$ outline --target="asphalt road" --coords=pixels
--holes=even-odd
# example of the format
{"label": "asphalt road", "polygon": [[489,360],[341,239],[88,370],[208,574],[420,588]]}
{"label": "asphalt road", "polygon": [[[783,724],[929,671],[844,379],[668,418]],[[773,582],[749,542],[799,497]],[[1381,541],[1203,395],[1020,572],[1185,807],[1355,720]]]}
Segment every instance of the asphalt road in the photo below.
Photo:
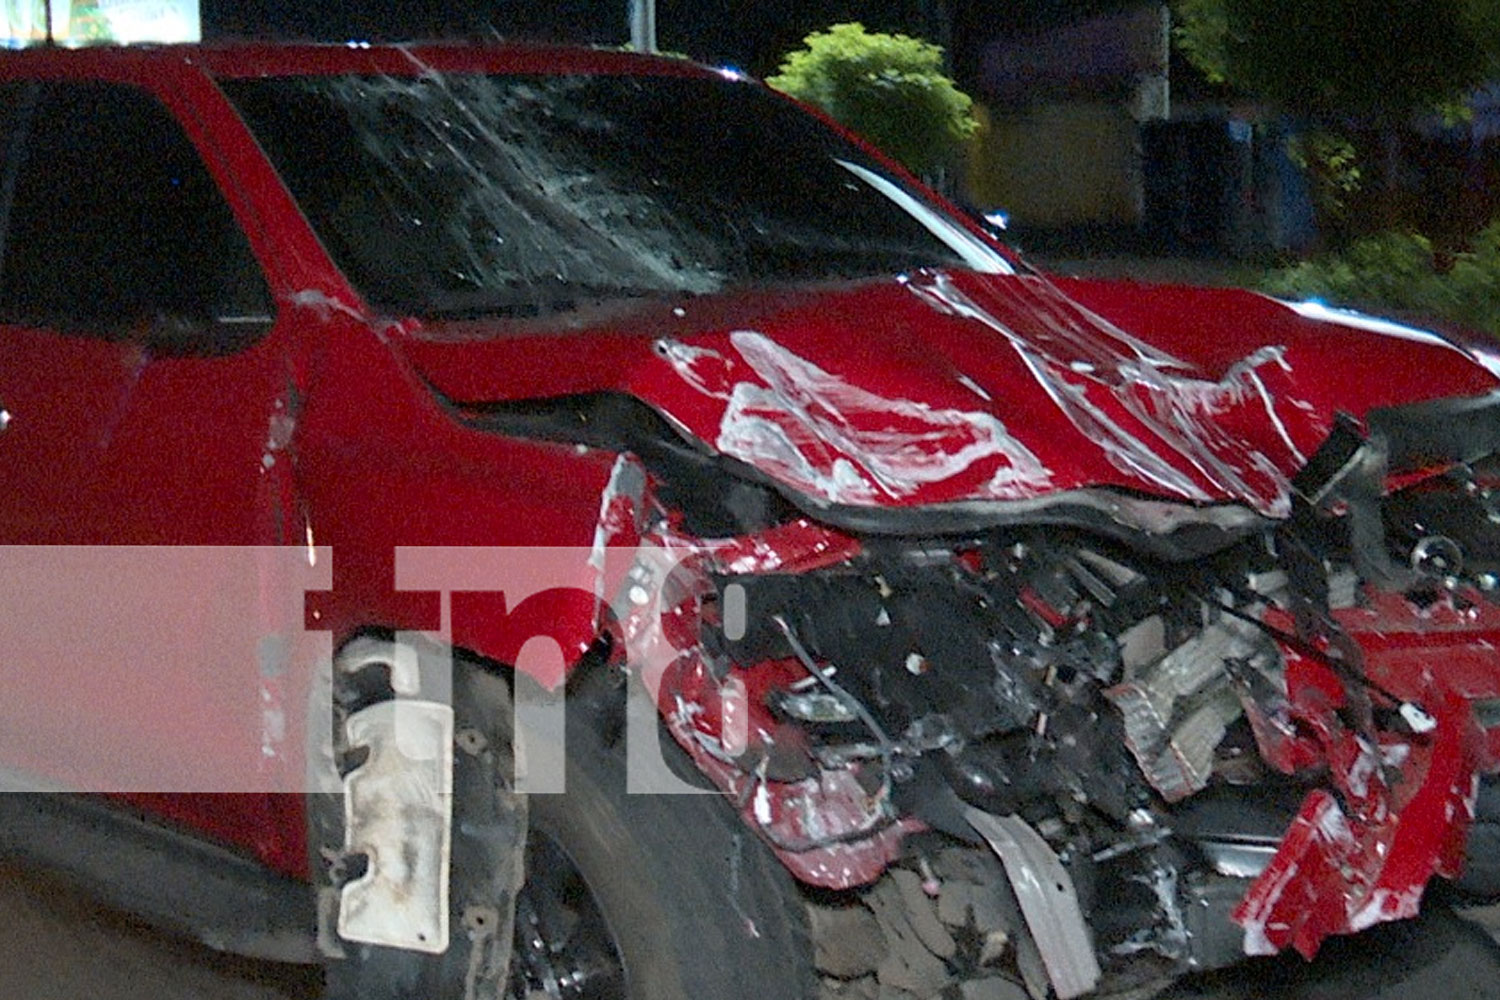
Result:
{"label": "asphalt road", "polygon": [[[56,879],[0,867],[0,1000],[315,1000],[320,982],[315,970],[232,958],[154,931],[130,919],[99,908]],[[1263,997],[1290,1000],[1391,1000],[1415,998],[1450,1000],[1500,1000],[1500,949],[1490,931],[1500,931],[1500,908],[1474,912],[1464,920],[1439,905],[1418,920],[1380,927],[1357,938],[1331,941],[1312,966],[1295,956],[1258,960],[1238,969],[1185,981],[1166,994],[1167,1000],[1246,1000]]]}
{"label": "asphalt road", "polygon": [[130,919],[96,906],[60,881],[0,866],[0,1000],[315,1000],[321,986],[315,969],[235,959],[154,931]]}
{"label": "asphalt road", "polygon": [[1435,902],[1416,919],[1378,926],[1360,935],[1326,941],[1315,962],[1309,964],[1296,954],[1253,960],[1233,969],[1184,981],[1163,996],[1161,1000],[1232,1000],[1272,997],[1287,1000],[1500,1000],[1500,946],[1494,936],[1497,914],[1494,910],[1464,910],[1464,917]]}

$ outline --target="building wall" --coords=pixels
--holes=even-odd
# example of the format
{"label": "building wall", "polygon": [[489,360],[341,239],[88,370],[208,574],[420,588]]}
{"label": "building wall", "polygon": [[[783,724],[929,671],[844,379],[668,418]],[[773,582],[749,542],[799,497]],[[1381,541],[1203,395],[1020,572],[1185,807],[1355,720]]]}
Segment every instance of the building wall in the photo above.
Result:
{"label": "building wall", "polygon": [[1143,216],[1138,125],[1127,108],[1118,103],[1069,100],[1036,104],[1024,109],[993,112],[980,108],[985,125],[972,145],[966,172],[966,196],[973,205],[1007,211],[1016,225],[1031,228],[1065,228],[1077,226],[1136,226]]}

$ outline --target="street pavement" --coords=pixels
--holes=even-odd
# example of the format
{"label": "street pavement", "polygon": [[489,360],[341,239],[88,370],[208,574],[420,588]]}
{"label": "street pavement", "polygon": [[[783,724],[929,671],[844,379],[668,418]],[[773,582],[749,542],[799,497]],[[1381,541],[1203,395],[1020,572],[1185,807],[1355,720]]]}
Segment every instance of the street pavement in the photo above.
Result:
{"label": "street pavement", "polygon": [[[320,980],[314,969],[237,959],[147,928],[137,922],[101,908],[54,878],[0,866],[0,1000],[316,1000]],[[1418,920],[1380,927],[1356,938],[1331,941],[1311,966],[1294,955],[1254,961],[1239,968],[1186,980],[1165,994],[1163,1000],[1389,1000],[1436,997],[1446,1000],[1500,1000],[1500,906],[1470,909],[1460,918],[1443,905],[1435,905]]]}
{"label": "street pavement", "polygon": [[102,909],[65,884],[52,878],[0,865],[0,1000],[316,1000],[320,985],[316,970],[234,958],[153,930],[119,914]]}

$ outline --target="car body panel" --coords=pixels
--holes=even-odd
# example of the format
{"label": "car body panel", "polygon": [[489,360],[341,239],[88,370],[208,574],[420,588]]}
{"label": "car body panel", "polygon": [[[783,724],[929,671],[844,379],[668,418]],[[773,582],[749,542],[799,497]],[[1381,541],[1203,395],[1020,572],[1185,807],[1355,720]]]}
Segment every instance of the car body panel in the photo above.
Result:
{"label": "car body panel", "polygon": [[[1270,299],[1239,291],[1193,291],[1073,283],[1091,307],[1082,309],[1046,278],[929,273],[835,288],[643,309],[577,332],[437,327],[401,342],[400,349],[427,381],[451,400],[474,403],[612,390],[643,398],[706,447],[740,460],[820,504],[898,508],[1026,500],[1089,487],[1114,487],[1195,503],[1242,502],[1269,516],[1286,516],[1289,480],[1328,434],[1339,411],[1355,415],[1397,402],[1482,394],[1497,380],[1461,349],[1439,341],[1423,344],[1308,320]],[[562,371],[535,361],[571,342],[587,350],[587,360]],[[1394,372],[1387,350],[1407,360]]]}

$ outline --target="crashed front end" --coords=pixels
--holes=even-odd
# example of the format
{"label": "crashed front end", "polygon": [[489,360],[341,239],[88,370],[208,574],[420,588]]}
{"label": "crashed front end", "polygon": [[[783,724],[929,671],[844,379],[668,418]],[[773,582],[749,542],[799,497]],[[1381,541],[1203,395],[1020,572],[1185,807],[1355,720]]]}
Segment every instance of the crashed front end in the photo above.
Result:
{"label": "crashed front end", "polygon": [[[887,939],[918,940],[932,959],[878,970],[881,985],[932,996],[954,968],[1011,961],[1034,993],[1065,996],[1293,947],[1310,957],[1325,938],[1413,914],[1432,876],[1459,877],[1483,776],[1500,766],[1496,521],[1500,521],[1500,364],[1430,334],[1241,294],[1052,281],[1013,259],[894,168],[741,77],[672,64],[560,72],[536,60],[488,73],[401,50],[398,66],[326,78],[258,74],[221,83],[341,269],[383,313],[408,318],[378,331],[405,369],[475,441],[545,442],[474,474],[519,490],[615,459],[587,562],[596,613],[615,609],[623,664],[641,674],[673,736],[801,882],[833,891],[861,888]],[[594,530],[591,509],[557,511],[559,524]],[[624,548],[632,564],[614,574],[607,555]]]}
{"label": "crashed front end", "polygon": [[[704,538],[670,510],[649,519],[627,587],[650,589],[673,652],[649,681],[671,733],[802,882],[837,891],[871,884],[892,868],[920,880],[937,912],[949,911],[948,940],[922,938],[951,971],[960,927],[979,932],[971,972],[1007,953],[1037,995],[1077,996],[1116,981],[1214,967],[1292,947],[1311,958],[1327,937],[1414,915],[1430,878],[1462,876],[1466,838],[1484,775],[1500,766],[1500,534],[1500,400],[1489,398],[1372,410],[1361,423],[1345,417],[1292,481],[1285,517],[1115,495],[1100,519],[1101,501],[1044,506],[1004,523],[923,534],[866,523],[839,527],[801,515],[740,535]],[[946,901],[950,886],[1001,902]]]}

